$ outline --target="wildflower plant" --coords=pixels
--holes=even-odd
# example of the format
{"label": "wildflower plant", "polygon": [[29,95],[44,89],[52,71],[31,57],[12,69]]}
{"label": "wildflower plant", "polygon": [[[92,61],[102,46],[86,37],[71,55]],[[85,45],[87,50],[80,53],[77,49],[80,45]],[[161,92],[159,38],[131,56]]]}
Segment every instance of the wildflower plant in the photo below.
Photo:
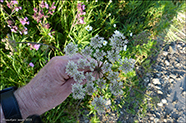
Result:
{"label": "wildflower plant", "polygon": [[[105,100],[101,93],[96,93],[102,90],[110,90],[111,93],[116,96],[117,95],[122,95],[123,93],[123,81],[118,77],[121,72],[126,74],[131,71],[132,71],[134,67],[135,61],[134,59],[122,58],[120,54],[120,52],[125,52],[126,50],[128,41],[124,35],[120,32],[116,30],[113,35],[109,38],[109,41],[107,41],[102,37],[98,35],[95,36],[90,39],[90,43],[83,49],[82,50],[78,50],[78,45],[75,44],[71,42],[72,43],[67,44],[65,48],[64,47],[64,52],[68,55],[72,56],[74,54],[79,53],[85,58],[80,58],[77,62],[77,63],[70,61],[66,67],[66,72],[69,76],[73,77],[76,82],[76,83],[72,85],[73,87],[72,91],[74,99],[83,99],[85,96],[85,94],[92,95],[94,95],[94,100],[93,98],[92,104],[94,108],[99,114],[105,112],[105,111],[108,107],[105,106]],[[92,73],[91,72],[83,73],[82,71],[78,71],[78,69],[86,69],[84,68],[89,68]],[[86,79],[87,83],[84,87],[82,84],[82,82]]]}

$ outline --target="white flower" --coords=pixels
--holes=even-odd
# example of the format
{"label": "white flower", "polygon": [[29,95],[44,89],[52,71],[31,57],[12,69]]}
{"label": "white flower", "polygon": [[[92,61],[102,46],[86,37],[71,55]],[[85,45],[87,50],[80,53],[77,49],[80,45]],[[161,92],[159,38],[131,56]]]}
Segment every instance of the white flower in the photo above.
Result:
{"label": "white flower", "polygon": [[73,85],[72,83],[72,88],[73,98],[76,99],[83,99],[84,98],[86,89],[82,87],[84,86],[78,83],[74,83]]}
{"label": "white flower", "polygon": [[96,84],[97,84],[99,88],[103,89],[107,86],[105,86],[106,80],[105,80],[101,78],[102,79],[98,78],[100,79],[97,79]]}
{"label": "white flower", "polygon": [[110,4],[112,1],[113,0],[109,0]]}
{"label": "white flower", "polygon": [[85,49],[82,50],[82,54],[86,57],[90,57],[93,51],[90,47],[86,46]]}
{"label": "white flower", "polygon": [[89,63],[90,65],[90,70],[93,71],[94,71],[95,67],[98,66],[97,61],[93,59],[91,59]]}
{"label": "white flower", "polygon": [[107,51],[107,57],[109,61],[114,62],[119,60],[120,58],[119,52],[117,51],[111,50],[113,51]]}
{"label": "white flower", "polygon": [[105,46],[106,46],[108,42],[105,40],[103,42],[104,47]]}
{"label": "white flower", "polygon": [[98,2],[98,0],[95,0],[95,2]]}
{"label": "white flower", "polygon": [[78,50],[77,45],[73,44],[75,43],[70,42],[64,49],[64,50],[66,54],[67,55],[71,56],[75,54]]}
{"label": "white flower", "polygon": [[89,64],[87,60],[85,59],[80,58],[78,61],[78,68],[82,69],[81,68],[83,69],[87,66],[89,66]]}
{"label": "white flower", "polygon": [[91,95],[95,92],[96,88],[94,87],[94,83],[89,81],[88,83],[87,81],[86,90],[88,95]]}
{"label": "white flower", "polygon": [[103,59],[103,55],[104,56],[107,54],[105,52],[101,51],[98,50],[100,49],[96,49],[96,51],[93,56],[99,61]]}
{"label": "white flower", "polygon": [[110,73],[109,71],[108,79],[114,81],[114,80],[118,80],[119,73],[117,72],[115,72],[111,71]]}
{"label": "white flower", "polygon": [[98,114],[104,113],[105,112],[104,108],[106,108],[106,100],[102,98],[104,97],[101,96],[99,97],[95,97],[91,104],[93,105],[95,110],[97,110]]}
{"label": "white flower", "polygon": [[116,25],[116,24],[114,24],[113,26],[115,29]]}
{"label": "white flower", "polygon": [[117,30],[116,30],[113,32],[117,35],[118,35],[122,34]]}
{"label": "white flower", "polygon": [[128,50],[127,49],[127,45],[124,45],[124,51]]}
{"label": "white flower", "polygon": [[119,67],[119,70],[121,70],[125,72],[126,73],[130,72],[130,70],[131,72],[134,67],[135,61],[134,59],[129,59],[125,58],[124,60],[120,61],[120,64],[123,65]]}
{"label": "white flower", "polygon": [[103,73],[110,72],[111,70],[112,64],[111,64],[107,62],[103,64],[102,69]]}
{"label": "white flower", "polygon": [[127,44],[128,42],[128,40],[124,38],[127,38],[121,33],[117,30],[115,30],[114,33],[110,39],[109,37],[110,43],[111,47],[112,45],[112,49],[120,48],[118,49],[123,50],[123,46]]}
{"label": "white flower", "polygon": [[91,38],[90,46],[92,46],[95,50],[97,47],[101,48],[102,47],[102,43],[104,39],[103,37],[99,37],[99,35],[94,36],[96,37]]}
{"label": "white flower", "polygon": [[109,16],[111,16],[111,13],[109,13]]}
{"label": "white flower", "polygon": [[126,40],[125,38],[124,43],[126,43],[127,45],[128,41],[127,38]]}
{"label": "white flower", "polygon": [[133,33],[131,31],[130,35],[132,38]]}
{"label": "white flower", "polygon": [[66,73],[71,76],[75,74],[77,71],[78,67],[77,66],[73,61],[69,61],[66,67]]}
{"label": "white flower", "polygon": [[89,25],[84,28],[88,31],[92,31],[93,28],[91,28],[93,27]]}
{"label": "white flower", "polygon": [[90,71],[88,74],[88,72],[85,74],[86,80],[91,82],[95,81],[95,78]]}
{"label": "white flower", "polygon": [[79,72],[81,71],[77,71],[73,76],[74,80],[79,83],[82,83],[85,78],[84,73],[83,71]]}
{"label": "white flower", "polygon": [[112,85],[110,85],[109,89],[110,89],[112,94],[116,96],[118,95],[122,95],[123,93],[122,87],[123,83],[121,82],[114,81]]}

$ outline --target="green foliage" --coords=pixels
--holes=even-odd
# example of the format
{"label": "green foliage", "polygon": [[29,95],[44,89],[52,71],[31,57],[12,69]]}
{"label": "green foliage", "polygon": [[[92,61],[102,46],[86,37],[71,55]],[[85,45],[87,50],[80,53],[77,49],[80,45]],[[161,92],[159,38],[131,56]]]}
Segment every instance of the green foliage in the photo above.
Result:
{"label": "green foliage", "polygon": [[[0,28],[0,38],[7,40],[0,44],[1,48],[0,52],[1,56],[1,61],[0,65],[1,69],[1,83],[0,90],[12,86],[21,87],[28,83],[51,58],[55,56],[64,55],[64,53],[58,50],[63,50],[66,44],[73,42],[77,44],[82,50],[90,42],[90,38],[98,34],[108,40],[116,29],[117,30],[121,31],[129,41],[126,51],[119,53],[124,58],[134,58],[136,61],[136,66],[141,66],[145,69],[144,73],[148,72],[152,62],[147,58],[154,53],[156,41],[151,37],[156,36],[164,30],[169,28],[171,21],[177,14],[177,12],[184,11],[185,3],[181,1],[177,2],[165,1],[139,1],[131,0],[107,2],[100,1],[98,2],[86,2],[84,1],[86,14],[84,16],[84,20],[87,24],[76,24],[77,5],[78,1],[67,1],[57,0],[55,3],[56,8],[54,13],[47,18],[42,20],[43,23],[39,23],[32,18],[34,13],[33,8],[39,6],[40,1],[23,1],[19,0],[19,5],[23,8],[17,12],[12,12],[7,6],[6,2],[0,3],[0,17],[1,21]],[[115,110],[119,115],[119,111],[125,104],[126,111],[132,114],[136,114],[136,106],[141,112],[139,113],[145,115],[147,107],[147,96],[143,94],[145,88],[138,83],[140,78],[138,78],[135,71],[135,70],[126,74],[122,73],[120,76],[125,86],[121,101],[118,105],[113,101],[117,98],[108,91],[108,84],[105,90],[100,90],[95,93],[104,95],[105,99],[110,99],[113,105],[111,109]],[[88,109],[90,112],[88,116],[94,115],[89,120],[94,123],[100,122],[95,110],[90,104],[95,95],[91,96],[93,97],[87,96],[78,106],[79,100],[74,100],[71,95],[63,102],[63,103],[42,115],[42,120],[49,123],[54,122],[62,122],[69,123],[78,121],[78,116],[81,112],[80,109]],[[27,17],[30,23],[26,26],[28,30],[28,34],[26,35],[12,32],[8,26],[8,20],[12,20],[19,29],[23,29],[25,27],[19,21],[18,17],[21,18]],[[28,42],[34,42],[41,43],[39,50],[31,50],[27,43]],[[93,30],[89,32],[84,28],[88,25],[92,26]],[[50,7],[54,1],[46,0]],[[50,24],[50,28],[45,28],[42,24]],[[139,103],[131,105],[131,102],[137,100]],[[34,64],[34,67],[29,66],[30,61]],[[47,14],[48,10],[44,9],[44,13]],[[59,49],[52,48],[49,46],[53,46]],[[130,35],[131,31],[133,34],[132,38]],[[158,99],[152,98],[153,101]],[[116,27],[112,26],[116,23]],[[11,34],[8,38],[7,34]],[[14,46],[12,42],[16,42]]]}

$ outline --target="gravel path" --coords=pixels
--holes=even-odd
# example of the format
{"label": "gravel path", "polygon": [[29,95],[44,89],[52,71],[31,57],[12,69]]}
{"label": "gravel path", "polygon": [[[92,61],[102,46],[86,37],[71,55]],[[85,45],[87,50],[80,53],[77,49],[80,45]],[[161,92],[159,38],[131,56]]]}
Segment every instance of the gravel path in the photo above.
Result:
{"label": "gravel path", "polygon": [[142,122],[164,123],[162,122],[169,123],[186,123],[186,43],[178,41],[174,42],[170,43],[172,44],[166,46],[164,50],[158,55],[156,62],[157,63],[151,67],[154,69],[154,73],[149,76],[150,80],[148,84],[148,89],[151,96],[159,98],[160,101],[157,104],[157,108],[148,109],[147,115],[144,118],[138,120]]}

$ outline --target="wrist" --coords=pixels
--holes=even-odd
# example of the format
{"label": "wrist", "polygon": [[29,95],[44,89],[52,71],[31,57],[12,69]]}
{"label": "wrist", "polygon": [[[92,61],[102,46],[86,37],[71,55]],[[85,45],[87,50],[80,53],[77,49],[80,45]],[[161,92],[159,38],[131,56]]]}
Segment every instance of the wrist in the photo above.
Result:
{"label": "wrist", "polygon": [[36,101],[32,98],[34,97],[32,93],[31,91],[30,93],[30,89],[26,86],[23,87],[15,91],[14,94],[15,97],[19,106],[20,111],[23,119],[25,119],[29,116],[34,114],[38,114],[39,110],[39,106],[38,108]]}

